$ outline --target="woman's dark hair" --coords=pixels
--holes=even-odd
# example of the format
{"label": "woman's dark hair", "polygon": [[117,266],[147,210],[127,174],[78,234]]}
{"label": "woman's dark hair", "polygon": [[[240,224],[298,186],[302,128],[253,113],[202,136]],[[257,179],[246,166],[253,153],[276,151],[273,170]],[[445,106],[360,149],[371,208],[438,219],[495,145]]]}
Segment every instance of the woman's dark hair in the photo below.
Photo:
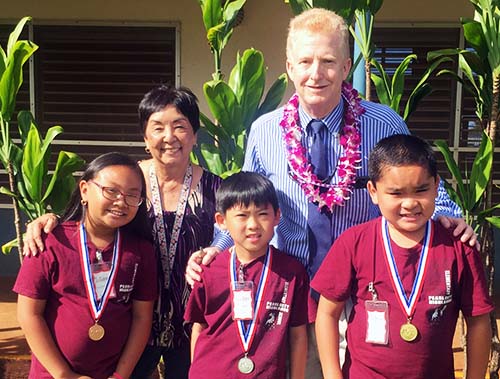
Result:
{"label": "woman's dark hair", "polygon": [[188,119],[193,129],[193,132],[196,133],[200,127],[200,114],[197,102],[197,98],[190,89],[183,87],[176,87],[161,85],[152,89],[145,94],[139,105],[138,111],[140,128],[143,136],[144,136],[148,121],[151,115],[164,109],[167,105],[172,105]]}
{"label": "woman's dark hair", "polygon": [[[150,222],[147,216],[146,193],[146,184],[141,170],[137,162],[127,155],[119,152],[111,152],[99,156],[89,163],[83,174],[79,180],[79,182],[83,180],[88,181],[95,178],[100,171],[110,166],[127,166],[137,173],[140,178],[142,187],[141,196],[145,199],[138,208],[137,214],[131,222],[121,228],[128,233],[131,233],[151,241],[152,237]],[[80,191],[78,183],[72,194],[69,202],[61,218],[61,222],[68,221],[83,221],[85,217],[85,212],[86,208],[81,204],[82,197]]]}
{"label": "woman's dark hair", "polygon": [[216,207],[217,211],[223,214],[228,210],[236,206],[242,206],[247,207],[251,204],[258,206],[266,206],[270,203],[276,213],[279,209],[279,205],[275,189],[271,181],[265,177],[255,172],[240,172],[225,179],[221,184],[216,194]]}
{"label": "woman's dark hair", "polygon": [[424,140],[416,136],[401,134],[397,134],[383,139],[378,142],[370,154],[368,168],[370,179],[375,185],[382,175],[382,170],[386,167],[396,167],[410,165],[417,165],[428,170],[429,175],[435,178],[437,177],[437,165],[435,155],[430,145]]}

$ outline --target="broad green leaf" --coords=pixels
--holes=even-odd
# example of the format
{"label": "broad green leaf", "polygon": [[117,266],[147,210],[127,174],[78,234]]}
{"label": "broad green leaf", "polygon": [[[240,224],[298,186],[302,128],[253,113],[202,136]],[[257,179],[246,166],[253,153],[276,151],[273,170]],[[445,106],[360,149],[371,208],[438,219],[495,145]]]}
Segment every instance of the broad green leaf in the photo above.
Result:
{"label": "broad green leaf", "polygon": [[201,7],[203,20],[205,27],[206,31],[207,31],[216,25],[220,24],[222,21],[222,9],[221,0],[198,0]]}
{"label": "broad green leaf", "polygon": [[464,36],[467,42],[477,51],[479,55],[483,56],[487,56],[488,52],[488,47],[484,37],[480,23],[474,20],[466,19],[462,19],[462,24],[463,28]]}
{"label": "broad green leaf", "polygon": [[[53,192],[62,197],[66,193],[66,200],[57,199],[63,202],[68,200],[75,183],[72,173],[82,168],[85,162],[85,161],[76,154],[71,152],[59,151],[58,158],[54,172],[43,196],[42,201],[46,201],[48,199],[54,199],[51,196]],[[69,186],[69,188],[62,187],[64,186]],[[50,200],[49,204],[53,204]]]}
{"label": "broad green leaf", "polygon": [[264,91],[265,83],[265,72],[263,55],[260,51],[253,49],[246,49],[242,55],[240,63],[234,67],[229,78],[240,78],[232,81],[238,84],[234,91],[237,97],[240,108],[242,112],[241,117],[242,122],[237,130],[243,131],[249,126],[260,103]]}
{"label": "broad green leaf", "polygon": [[287,86],[287,75],[284,73],[282,73],[269,89],[266,95],[264,100],[261,104],[254,117],[252,121],[255,121],[259,117],[264,114],[269,112],[277,108],[281,102],[285,93]]}
{"label": "broad green leaf", "polygon": [[6,68],[7,62],[7,57],[5,52],[2,47],[1,45],[0,48],[0,77],[2,76]]}
{"label": "broad green leaf", "polygon": [[236,19],[238,12],[242,9],[245,4],[246,0],[234,0],[232,1],[227,1],[223,9],[223,18],[228,24],[228,25],[232,26],[232,25]]}
{"label": "broad green leaf", "polygon": [[419,88],[415,88],[412,92],[406,103],[403,115],[403,119],[407,122],[412,113],[415,111],[418,105],[423,98],[427,96],[432,92],[432,86],[428,83],[423,83]]}
{"label": "broad green leaf", "polygon": [[216,146],[209,144],[202,143],[201,148],[201,153],[204,159],[207,164],[207,169],[216,175],[221,176],[226,170],[226,165],[221,161],[219,153]]}
{"label": "broad green leaf", "polygon": [[399,114],[400,103],[402,96],[404,92],[404,87],[406,71],[409,65],[413,60],[417,58],[416,54],[411,54],[406,56],[396,69],[394,74],[392,78],[392,95],[391,108],[395,110]]}
{"label": "broad green leaf", "polygon": [[2,245],[2,253],[5,255],[10,254],[13,248],[18,247],[17,238],[14,239]]}
{"label": "broad green leaf", "polygon": [[460,198],[457,193],[453,187],[446,179],[442,178],[440,178],[442,182],[444,187],[448,194],[451,200],[457,204],[463,211],[464,207],[462,202]]}
{"label": "broad green leaf", "polygon": [[43,169],[40,157],[41,143],[39,134],[37,128],[32,125],[28,134],[23,154],[22,171],[23,182],[25,183],[26,189],[30,197],[33,201],[38,202],[41,200],[41,192],[43,180],[43,176],[45,172]]}
{"label": "broad green leaf", "polygon": [[483,211],[479,212],[478,216],[485,216],[489,215],[494,211],[498,209],[500,209],[500,203],[492,207]]}
{"label": "broad green leaf", "polygon": [[7,56],[11,56],[13,52],[15,44],[19,39],[21,33],[26,23],[31,21],[32,18],[30,16],[26,16],[21,19],[18,23],[13,31],[9,36],[7,48]]}
{"label": "broad green leaf", "polygon": [[16,97],[19,89],[23,81],[23,75],[22,68],[24,64],[34,52],[37,48],[37,46],[28,41],[17,41],[14,47],[12,54],[9,58],[5,71],[0,80],[0,94],[1,110],[4,120],[10,121],[14,110]]}
{"label": "broad green leaf", "polygon": [[57,136],[63,132],[63,128],[60,126],[51,126],[53,127],[49,128],[46,134],[44,139],[43,139],[39,158],[41,162],[43,162],[45,168],[46,168],[50,157],[50,149],[52,142]]}
{"label": "broad green leaf", "polygon": [[27,136],[27,135],[31,126],[31,124],[34,124],[34,118],[31,112],[24,110],[20,110],[17,116],[18,124],[18,128],[23,146]]}
{"label": "broad green leaf", "polygon": [[15,194],[7,188],[3,186],[1,186],[0,189],[0,194],[6,195],[10,197],[17,198],[17,195]]}
{"label": "broad green leaf", "polygon": [[475,205],[483,195],[484,191],[485,191],[490,178],[493,161],[493,145],[486,133],[483,133],[481,144],[473,162],[470,178],[470,190],[469,195],[470,197],[468,201],[470,205]]}
{"label": "broad green leaf", "polygon": [[241,110],[235,95],[229,86],[224,81],[211,81],[205,83],[203,87],[205,98],[212,113],[220,126],[225,128],[230,135],[234,135],[236,131],[241,129],[242,121],[243,123]]}
{"label": "broad green leaf", "polygon": [[372,72],[370,77],[374,83],[378,98],[381,103],[390,106],[392,97],[392,89],[389,78],[385,71],[383,67],[376,59],[372,59],[371,63],[379,72],[381,76],[376,75]]}
{"label": "broad green leaf", "polygon": [[442,154],[445,160],[448,170],[456,181],[458,190],[457,194],[462,204],[469,209],[467,203],[466,205],[467,193],[464,185],[463,178],[457,164],[453,158],[452,154],[448,147],[447,143],[443,140],[435,140],[434,144]]}
{"label": "broad green leaf", "polygon": [[68,204],[73,191],[76,186],[76,182],[73,176],[69,175],[61,176],[55,181],[54,190],[50,192],[50,196],[47,196],[47,190],[45,202],[51,206],[53,212],[57,214],[63,213]]}
{"label": "broad green leaf", "polygon": [[206,130],[207,130],[208,134],[217,139],[224,140],[230,139],[231,137],[227,133],[225,129],[216,125],[205,115],[201,112],[200,113],[200,119],[202,124]]}
{"label": "broad green leaf", "polygon": [[500,228],[500,217],[486,217],[485,220],[487,221],[495,227],[498,228]]}

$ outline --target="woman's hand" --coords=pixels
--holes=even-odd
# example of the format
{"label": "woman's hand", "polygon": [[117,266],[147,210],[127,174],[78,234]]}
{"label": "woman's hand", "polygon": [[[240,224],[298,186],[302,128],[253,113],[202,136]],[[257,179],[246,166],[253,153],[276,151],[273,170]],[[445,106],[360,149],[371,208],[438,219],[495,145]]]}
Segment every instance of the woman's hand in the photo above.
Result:
{"label": "woman's hand", "polygon": [[23,238],[24,245],[23,252],[23,256],[36,256],[40,252],[44,251],[44,245],[41,237],[42,235],[42,230],[45,233],[49,233],[57,226],[59,221],[56,215],[52,213],[48,213],[39,217],[31,222],[27,224],[26,232]]}
{"label": "woman's hand", "polygon": [[202,249],[193,253],[190,257],[187,264],[186,269],[185,277],[188,284],[193,287],[195,282],[201,281],[200,273],[203,271],[201,265],[207,265],[213,260],[215,256],[219,254],[221,250],[217,247],[213,246],[213,247],[202,248]]}

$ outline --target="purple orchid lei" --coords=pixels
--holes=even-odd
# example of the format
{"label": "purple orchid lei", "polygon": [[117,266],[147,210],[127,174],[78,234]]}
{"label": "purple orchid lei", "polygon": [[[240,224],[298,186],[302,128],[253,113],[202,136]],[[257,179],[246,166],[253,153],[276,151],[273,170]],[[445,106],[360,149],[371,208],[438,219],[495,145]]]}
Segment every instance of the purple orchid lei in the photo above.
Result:
{"label": "purple orchid lei", "polygon": [[[297,94],[293,95],[285,106],[283,117],[280,123],[282,130],[287,153],[287,157],[292,177],[300,186],[309,200],[318,204],[319,211],[325,209],[332,211],[335,205],[344,205],[349,198],[356,179],[356,171],[359,167],[361,160],[360,146],[361,142],[360,125],[360,116],[366,111],[361,105],[361,100],[356,90],[348,83],[343,82],[342,87],[342,95],[346,103],[343,119],[344,123],[339,142],[343,149],[344,154],[339,158],[337,169],[339,180],[337,184],[322,183],[314,173],[311,165],[307,158],[306,149],[302,144],[302,129],[299,124],[299,115],[298,111],[299,99]],[[327,190],[320,191],[321,187]]]}

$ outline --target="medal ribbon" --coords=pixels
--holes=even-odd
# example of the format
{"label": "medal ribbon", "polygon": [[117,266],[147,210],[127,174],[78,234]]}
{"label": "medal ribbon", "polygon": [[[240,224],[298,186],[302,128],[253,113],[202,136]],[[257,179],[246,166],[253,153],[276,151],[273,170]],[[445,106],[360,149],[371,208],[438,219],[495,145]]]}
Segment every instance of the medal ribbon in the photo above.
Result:
{"label": "medal ribbon", "polygon": [[[269,247],[268,247],[263,266],[262,272],[260,277],[254,302],[254,310],[253,317],[246,328],[243,320],[237,320],[238,333],[245,353],[247,353],[253,340],[255,333],[255,327],[258,314],[261,307],[265,286],[269,276],[269,273],[272,262],[271,252]],[[236,268],[236,255],[234,247],[231,250],[230,262],[229,266],[230,270],[230,279],[231,289],[233,289],[235,284],[238,280],[238,271]]]}
{"label": "medal ribbon", "polygon": [[396,265],[395,259],[392,251],[387,220],[382,216],[381,227],[382,225],[382,236],[384,244],[385,256],[388,267],[391,274],[391,281],[401,307],[407,315],[408,319],[412,317],[415,310],[416,304],[422,290],[428,261],[428,251],[432,241],[433,229],[433,225],[431,220],[428,220],[426,224],[421,253],[418,264],[417,271],[413,284],[411,292],[409,297],[407,297],[400,277]]}
{"label": "medal ribbon", "polygon": [[107,304],[117,276],[120,258],[121,240],[120,230],[117,229],[115,237],[111,266],[105,286],[99,300],[98,293],[97,295],[91,268],[91,264],[88,249],[86,231],[83,223],[79,223],[80,258],[82,273],[84,279],[88,302],[90,311],[96,322],[99,320]]}
{"label": "medal ribbon", "polygon": [[173,269],[178,241],[184,216],[192,181],[192,166],[189,162],[184,178],[184,180],[176,210],[174,223],[172,229],[170,243],[166,252],[166,229],[163,216],[163,212],[161,198],[158,181],[153,163],[151,163],[149,173],[152,202],[155,218],[155,228],[157,232],[161,259],[164,276],[164,288],[169,288],[170,280],[170,275]]}

